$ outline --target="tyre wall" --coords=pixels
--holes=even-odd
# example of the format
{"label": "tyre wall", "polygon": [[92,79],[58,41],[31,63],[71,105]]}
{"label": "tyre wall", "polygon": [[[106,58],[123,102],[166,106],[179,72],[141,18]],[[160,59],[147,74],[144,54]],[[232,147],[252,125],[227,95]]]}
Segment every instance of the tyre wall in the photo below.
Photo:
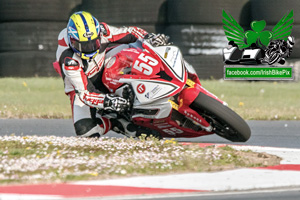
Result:
{"label": "tyre wall", "polygon": [[[228,45],[222,26],[222,13],[223,9],[233,17],[246,30],[250,29],[249,25],[252,20],[266,20],[268,28],[274,26],[281,17],[287,12],[294,8],[294,26],[292,34],[298,43],[300,31],[300,13],[295,9],[300,6],[300,0],[291,0],[283,2],[279,0],[214,0],[210,1],[204,0],[92,0],[38,0],[1,0],[0,6],[0,77],[11,76],[19,77],[38,76],[58,76],[52,67],[52,63],[55,59],[55,53],[57,46],[57,37],[59,33],[67,24],[68,18],[73,12],[83,10],[89,11],[99,20],[115,26],[138,26],[150,32],[163,33],[169,35],[173,43],[181,48],[184,58],[193,65],[202,79],[221,78],[223,73],[222,50]],[[300,50],[297,44],[292,54],[293,59],[300,59]]]}

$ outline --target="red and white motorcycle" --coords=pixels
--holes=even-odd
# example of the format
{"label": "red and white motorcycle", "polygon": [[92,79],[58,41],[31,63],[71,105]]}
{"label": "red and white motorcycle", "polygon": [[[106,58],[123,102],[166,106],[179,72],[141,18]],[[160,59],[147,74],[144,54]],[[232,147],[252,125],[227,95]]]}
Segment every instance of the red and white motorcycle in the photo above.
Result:
{"label": "red and white motorcycle", "polygon": [[189,138],[212,134],[216,134],[233,142],[244,142],[248,140],[251,134],[250,128],[244,120],[227,106],[227,104],[202,87],[197,75],[193,74],[189,66],[184,60],[178,47],[171,45],[154,47],[145,41],[142,43],[139,41],[128,45],[121,45],[108,52],[106,58],[106,65],[103,74],[102,80],[105,86],[113,93],[130,99],[132,106],[125,117],[137,125],[147,127],[160,133],[162,137],[168,138],[181,137]]}

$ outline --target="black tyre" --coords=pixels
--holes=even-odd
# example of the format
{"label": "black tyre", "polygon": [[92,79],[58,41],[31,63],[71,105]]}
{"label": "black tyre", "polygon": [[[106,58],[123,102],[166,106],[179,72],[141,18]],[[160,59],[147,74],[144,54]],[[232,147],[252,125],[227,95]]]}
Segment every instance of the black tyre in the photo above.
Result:
{"label": "black tyre", "polygon": [[202,116],[211,124],[213,128],[213,132],[220,136],[233,142],[245,142],[249,139],[251,135],[251,131],[247,123],[237,114],[228,107],[223,105],[223,104],[213,98],[208,96],[203,93],[199,93],[198,97],[195,100],[191,105],[191,108],[195,110]]}

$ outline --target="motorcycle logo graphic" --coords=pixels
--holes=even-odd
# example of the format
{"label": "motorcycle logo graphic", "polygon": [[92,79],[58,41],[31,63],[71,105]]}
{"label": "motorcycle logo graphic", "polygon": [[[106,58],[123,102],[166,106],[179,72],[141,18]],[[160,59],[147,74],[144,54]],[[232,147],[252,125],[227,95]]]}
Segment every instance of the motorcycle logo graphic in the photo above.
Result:
{"label": "motorcycle logo graphic", "polygon": [[271,65],[275,63],[284,64],[285,62],[285,58],[289,57],[292,51],[292,49],[295,43],[295,39],[291,35],[294,20],[293,17],[293,10],[292,10],[281,18],[279,22],[275,25],[272,31],[264,30],[266,26],[266,20],[256,21],[252,21],[250,25],[252,30],[245,31],[230,14],[228,14],[223,10],[222,16],[223,16],[222,22],[225,34],[228,40],[229,47],[223,49],[223,60],[225,64],[267,64]]}
{"label": "motorcycle logo graphic", "polygon": [[140,83],[137,87],[137,92],[140,94],[144,93],[146,89],[145,85],[142,83]]}

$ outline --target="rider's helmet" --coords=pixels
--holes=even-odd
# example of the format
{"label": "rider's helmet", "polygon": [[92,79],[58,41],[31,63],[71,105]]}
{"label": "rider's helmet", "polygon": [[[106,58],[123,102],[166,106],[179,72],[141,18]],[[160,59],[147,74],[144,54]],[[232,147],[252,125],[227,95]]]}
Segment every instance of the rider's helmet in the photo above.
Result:
{"label": "rider's helmet", "polygon": [[99,53],[100,45],[101,45],[100,40],[100,28],[98,20],[89,13],[84,11],[79,11],[81,12],[76,12],[72,14],[69,20],[67,27],[67,31],[69,43],[70,46],[77,55],[84,59],[88,60],[93,58]]}

